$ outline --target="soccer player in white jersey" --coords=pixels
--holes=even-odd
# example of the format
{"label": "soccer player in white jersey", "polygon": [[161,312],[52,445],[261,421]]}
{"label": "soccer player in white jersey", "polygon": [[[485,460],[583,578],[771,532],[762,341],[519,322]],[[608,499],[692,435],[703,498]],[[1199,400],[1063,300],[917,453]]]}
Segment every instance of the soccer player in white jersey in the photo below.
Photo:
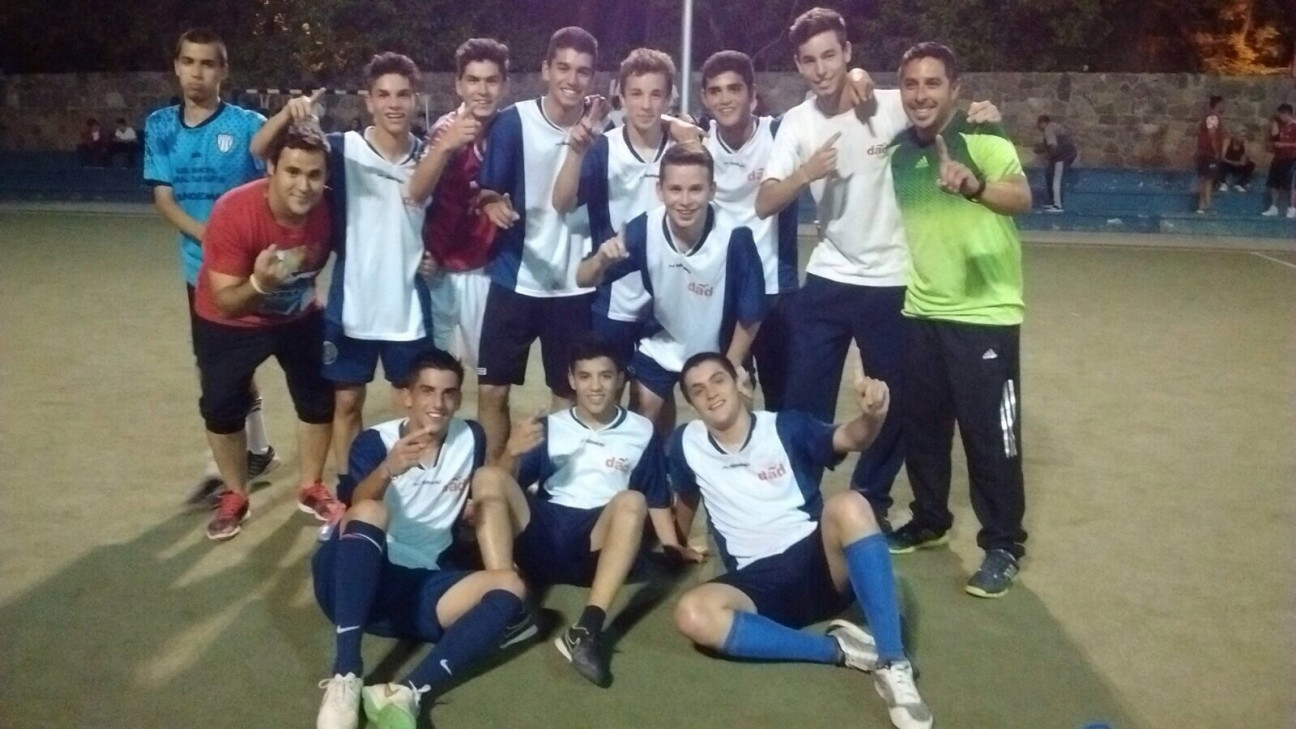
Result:
{"label": "soccer player in white jersey", "polygon": [[[672,486],[678,494],[677,521],[686,534],[701,502],[705,502],[708,524],[728,572],[685,593],[673,614],[678,630],[696,644],[731,658],[812,662],[849,667],[872,673],[876,691],[886,701],[892,723],[901,729],[925,729],[932,726],[932,715],[920,696],[903,646],[895,582],[887,543],[865,498],[850,490],[824,499],[819,491],[823,469],[835,467],[846,454],[871,447],[886,418],[890,400],[887,385],[855,369],[855,391],[860,414],[851,421],[835,426],[798,411],[750,411],[739,388],[732,361],[716,352],[696,354],[684,365],[680,384],[700,418],[676,430],[669,450]],[[825,636],[800,629],[840,613],[854,600],[858,601],[874,635],[845,620],[833,620]]]}
{"label": "soccer player in white jersey", "polygon": [[574,271],[590,245],[589,219],[585,207],[561,214],[552,205],[553,183],[567,149],[570,130],[581,123],[590,132],[586,94],[593,76],[598,42],[585,30],[568,26],[552,34],[541,70],[547,92],[540,98],[519,102],[500,112],[489,130],[480,177],[482,211],[501,229],[495,256],[487,268],[492,280],[486,303],[478,368],[480,417],[487,434],[491,461],[500,457],[510,431],[509,396],[512,386],[523,384],[530,347],[539,337],[547,384],[555,411],[571,404],[566,369],[570,347],[590,329],[591,289],[577,285]]}
{"label": "soccer player in white jersey", "polygon": [[[426,201],[411,198],[408,181],[423,154],[423,141],[411,132],[416,107],[419,72],[411,58],[390,51],[374,56],[364,69],[367,86],[366,106],[375,123],[363,131],[330,134],[330,205],[334,216],[335,260],[325,316],[324,376],[335,384],[336,399],[333,445],[339,481],[347,480],[346,454],[360,429],[366,390],[381,357],[385,378],[394,385],[405,380],[413,356],[433,345],[429,291],[419,269],[423,254],[422,233]],[[296,117],[310,115],[313,98],[298,97],[267,123],[262,134],[269,134]],[[252,142],[255,154],[261,134]],[[340,504],[330,506],[340,515]]]}
{"label": "soccer player in white jersey", "polygon": [[[814,8],[800,15],[789,30],[798,71],[810,86],[813,96],[785,113],[766,166],[755,206],[757,215],[768,218],[793,205],[808,186],[817,205],[820,236],[807,265],[805,284],[798,293],[791,333],[789,371],[797,373],[788,386],[785,405],[828,420],[833,417],[843,364],[852,338],[860,349],[866,370],[890,385],[898,400],[903,399],[903,320],[901,313],[909,270],[908,252],[892,182],[886,146],[909,125],[898,90],[872,90],[872,82],[862,70],[847,70],[852,55],[844,18],[832,9]],[[851,482],[870,502],[885,532],[889,530],[890,487],[904,459],[899,418],[888,421],[871,449],[861,455]],[[998,110],[983,102],[968,112],[970,121],[997,121]]]}
{"label": "soccer player in white jersey", "polygon": [[455,354],[468,369],[476,372],[485,304],[491,281],[485,269],[493,254],[497,228],[479,208],[477,179],[483,160],[485,138],[495,118],[499,101],[508,89],[509,51],[505,45],[491,38],[471,38],[460,45],[455,54],[456,75],[455,90],[462,104],[439,119],[431,127],[426,155],[409,183],[413,199],[431,198],[423,231],[425,247],[435,259],[436,269],[430,284],[433,307],[434,338],[438,347]]}
{"label": "soccer player in white jersey", "polygon": [[756,215],[756,197],[780,120],[770,116],[758,116],[753,112],[754,70],[751,58],[738,51],[721,51],[708,58],[702,66],[702,101],[708,113],[706,146],[715,160],[716,207],[731,218],[734,224],[751,230],[764,273],[768,310],[751,349],[766,409],[782,409],[787,381],[790,331],[786,316],[792,302],[789,295],[798,289],[797,231],[798,213],[796,205],[791,205],[775,216],[763,218]]}
{"label": "soccer player in white jersey", "polygon": [[[655,49],[639,48],[630,52],[620,65],[617,85],[622,103],[624,124],[596,136],[584,133],[584,128],[578,125],[571,135],[570,146],[554,186],[554,207],[564,213],[583,205],[587,206],[592,240],[600,243],[619,233],[629,221],[659,204],[657,185],[660,159],[672,141],[661,119],[670,101],[675,81],[675,66],[669,55]],[[621,362],[630,361],[650,302],[639,274],[633,274],[599,288],[593,307],[592,329],[599,338],[615,343]]]}
{"label": "soccer player in white jersey", "polygon": [[[462,367],[454,357],[437,349],[415,357],[407,367],[409,379],[400,391],[405,417],[376,425],[356,437],[350,455],[350,472],[356,479],[343,487],[339,496],[350,506],[339,527],[320,545],[312,561],[316,600],[335,627],[336,651],[332,678],[320,683],[326,692],[316,722],[317,729],[356,729],[362,700],[369,725],[385,729],[414,729],[421,702],[427,704],[478,659],[496,650],[522,605],[526,587],[511,568],[467,572],[451,562],[446,553],[452,542],[452,529],[464,508],[474,475],[484,462],[485,438],[479,424],[454,417],[461,403]],[[361,641],[363,633],[434,643],[435,647],[401,682],[363,687]]]}
{"label": "soccer player in white jersey", "polygon": [[[221,37],[210,29],[198,28],[184,32],[176,43],[173,67],[182,92],[181,103],[152,112],[145,123],[144,181],[152,187],[155,206],[164,220],[179,231],[182,273],[186,284],[192,342],[196,341],[195,289],[202,258],[201,238],[216,200],[227,191],[264,176],[264,165],[249,153],[250,140],[266,121],[259,113],[222,101],[220,93],[229,68],[227,49]],[[279,463],[265,431],[261,399],[253,381],[245,427],[248,439],[248,479],[262,475]],[[206,502],[214,506],[226,484],[213,474],[203,479],[187,499],[192,504]]]}
{"label": "soccer player in white jersey", "polygon": [[[629,574],[641,548],[645,523],[648,518],[666,551],[686,562],[702,562],[702,555],[678,542],[672,519],[662,446],[649,421],[618,406],[617,397],[624,384],[624,372],[613,344],[591,336],[574,347],[568,376],[576,397],[576,406],[527,423],[513,432],[502,465],[516,470],[516,479],[504,468],[485,468],[473,482],[473,498],[477,508],[477,535],[487,569],[508,569],[516,562],[526,579],[543,584],[590,585],[587,604],[577,622],[555,640],[556,647],[581,675],[602,688],[612,680],[602,633],[607,610]],[[538,486],[533,497],[526,496],[521,489]]]}
{"label": "soccer player in white jersey", "polygon": [[703,146],[686,142],[669,148],[662,159],[658,186],[663,204],[628,223],[622,236],[611,238],[580,265],[576,278],[581,285],[599,285],[638,272],[652,300],[649,322],[629,370],[635,381],[634,399],[639,413],[650,419],[661,438],[669,434],[675,423],[674,391],[683,362],[697,352],[723,349],[737,368],[742,368],[766,311],[765,279],[750,229],[733,225],[726,216],[719,215],[711,201],[715,192],[713,159]]}

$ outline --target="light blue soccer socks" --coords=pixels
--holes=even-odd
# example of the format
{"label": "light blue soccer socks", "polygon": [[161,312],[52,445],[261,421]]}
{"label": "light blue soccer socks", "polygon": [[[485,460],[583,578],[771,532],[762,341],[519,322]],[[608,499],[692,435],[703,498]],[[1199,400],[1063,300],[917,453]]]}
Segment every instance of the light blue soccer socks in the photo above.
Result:
{"label": "light blue soccer socks", "polygon": [[750,612],[735,612],[731,628],[720,650],[725,655],[742,658],[768,660],[797,661],[835,665],[841,663],[841,655],[837,642],[829,636],[797,630],[780,624],[768,618]]}
{"label": "light blue soccer socks", "polygon": [[845,546],[844,551],[851,583],[857,599],[864,612],[876,642],[880,663],[905,659],[894,573],[885,534],[875,533]]}

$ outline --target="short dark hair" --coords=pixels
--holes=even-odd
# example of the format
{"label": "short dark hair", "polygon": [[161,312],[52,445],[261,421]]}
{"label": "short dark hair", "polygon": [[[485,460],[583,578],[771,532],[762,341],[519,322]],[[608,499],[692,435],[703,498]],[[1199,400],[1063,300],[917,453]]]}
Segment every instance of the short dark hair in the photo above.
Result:
{"label": "short dark hair", "polygon": [[618,77],[619,92],[624,94],[626,80],[632,75],[642,75],[656,73],[664,75],[667,82],[667,95],[673,90],[675,82],[676,72],[675,64],[669,55],[661,51],[648,48],[636,48],[630,52],[620,65]]}
{"label": "short dark hair", "polygon": [[1278,106],[1277,111],[1280,114],[1285,112],[1289,114],[1293,112],[1293,106],[1289,103],[1283,103]]}
{"label": "short dark hair", "polygon": [[701,82],[704,89],[709,81],[720,74],[731,72],[738,74],[751,91],[754,87],[754,67],[751,58],[743,52],[727,50],[712,54],[704,63],[701,68]]}
{"label": "short dark hair", "polygon": [[325,134],[317,120],[312,118],[296,121],[280,130],[270,142],[267,152],[267,160],[273,164],[277,164],[283,149],[297,149],[327,154],[330,147]]}
{"label": "short dark hair", "polygon": [[1050,116],[1046,114],[1041,114],[1037,119],[1037,124],[1047,123],[1051,122]]}
{"label": "short dark hair", "polygon": [[605,357],[611,361],[618,372],[625,372],[625,365],[619,352],[617,345],[605,338],[594,335],[589,335],[578,340],[572,347],[569,353],[568,370],[574,372],[579,362]]}
{"label": "short dark hair", "polygon": [[452,372],[456,377],[460,387],[463,382],[465,373],[462,363],[453,355],[443,350],[436,348],[431,348],[421,352],[415,356],[410,366],[408,376],[398,385],[403,388],[411,388],[418,380],[422,371],[430,369]]}
{"label": "short dark hair", "polygon": [[509,50],[507,46],[493,38],[470,38],[456,49],[455,56],[456,78],[461,78],[468,64],[482,61],[493,62],[499,67],[502,78],[507,78],[509,70]]}
{"label": "short dark hair", "polygon": [[803,13],[796,18],[789,29],[789,38],[793,46],[794,52],[799,52],[800,46],[819,34],[826,32],[835,32],[840,43],[845,46],[848,41],[846,22],[841,14],[829,8],[815,7]]}
{"label": "short dark hair", "polygon": [[561,49],[569,49],[588,54],[597,61],[598,43],[594,36],[582,28],[575,26],[568,26],[555,31],[550,38],[545,58],[546,62],[551,62]]}
{"label": "short dark hair", "polygon": [[906,50],[901,59],[900,72],[911,62],[925,58],[931,58],[941,61],[945,67],[947,79],[952,83],[958,80],[959,72],[954,52],[948,47],[940,43],[928,41],[919,43]]}
{"label": "short dark hair", "polygon": [[682,366],[678,379],[679,385],[687,402],[692,403],[685,380],[689,371],[707,362],[716,362],[733,378],[737,381],[737,371],[732,362],[725,356],[718,352],[700,352],[689,357]]}
{"label": "short dark hair", "polygon": [[225,44],[220,35],[210,28],[199,27],[186,30],[176,42],[173,59],[179,60],[182,46],[186,42],[199,45],[215,45],[218,49],[218,56],[223,67],[228,65],[228,56]]}
{"label": "short dark hair", "polygon": [[373,56],[363,69],[366,81],[366,88],[371,88],[376,81],[383,76],[391,74],[397,74],[405,77],[417,92],[419,84],[419,69],[413,60],[405,55],[393,52],[385,52]]}
{"label": "short dark hair", "polygon": [[714,159],[710,152],[700,142],[689,141],[676,144],[667,149],[660,161],[660,179],[664,180],[666,168],[673,166],[688,166],[693,165],[702,166],[707,169],[709,179],[714,179]]}
{"label": "short dark hair", "polygon": [[1225,98],[1221,95],[1211,95],[1208,100],[1208,104],[1210,108],[1214,108],[1222,103]]}

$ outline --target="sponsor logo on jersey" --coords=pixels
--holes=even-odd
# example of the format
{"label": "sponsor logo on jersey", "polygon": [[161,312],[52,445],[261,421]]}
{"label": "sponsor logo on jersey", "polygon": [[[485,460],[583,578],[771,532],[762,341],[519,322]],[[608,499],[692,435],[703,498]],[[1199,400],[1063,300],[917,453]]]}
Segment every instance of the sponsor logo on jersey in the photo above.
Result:
{"label": "sponsor logo on jersey", "polygon": [[605,460],[605,467],[623,473],[630,473],[630,461],[628,458],[612,456]]}
{"label": "sponsor logo on jersey", "polygon": [[706,297],[711,297],[714,293],[714,286],[690,281],[687,288],[690,292],[696,295]]}
{"label": "sponsor logo on jersey", "polygon": [[762,468],[757,472],[758,479],[762,481],[771,481],[785,476],[787,472],[786,466],[783,462]]}
{"label": "sponsor logo on jersey", "polygon": [[221,133],[216,136],[215,144],[218,150],[222,153],[228,153],[234,148],[235,140],[233,135],[228,133]]}
{"label": "sponsor logo on jersey", "polygon": [[867,155],[872,156],[880,155],[885,153],[887,146],[886,144],[879,144],[871,146],[867,149]]}

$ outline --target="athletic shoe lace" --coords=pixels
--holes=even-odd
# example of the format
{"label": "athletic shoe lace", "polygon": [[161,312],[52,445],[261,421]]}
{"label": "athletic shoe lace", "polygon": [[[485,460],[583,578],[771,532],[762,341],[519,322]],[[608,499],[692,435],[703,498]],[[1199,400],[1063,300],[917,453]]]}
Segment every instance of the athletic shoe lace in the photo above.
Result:
{"label": "athletic shoe lace", "polygon": [[912,671],[907,664],[893,664],[880,668],[879,672],[884,676],[892,694],[893,700],[896,705],[915,705],[921,703],[921,699],[914,682]]}
{"label": "athletic shoe lace", "polygon": [[360,701],[359,692],[360,682],[347,679],[343,677],[333,677],[335,678],[322,680],[319,684],[320,688],[325,689],[325,702],[333,707],[354,710]]}
{"label": "athletic shoe lace", "polygon": [[234,492],[227,492],[221,495],[217,513],[217,520],[232,520],[237,518],[246,501],[244,497]]}

